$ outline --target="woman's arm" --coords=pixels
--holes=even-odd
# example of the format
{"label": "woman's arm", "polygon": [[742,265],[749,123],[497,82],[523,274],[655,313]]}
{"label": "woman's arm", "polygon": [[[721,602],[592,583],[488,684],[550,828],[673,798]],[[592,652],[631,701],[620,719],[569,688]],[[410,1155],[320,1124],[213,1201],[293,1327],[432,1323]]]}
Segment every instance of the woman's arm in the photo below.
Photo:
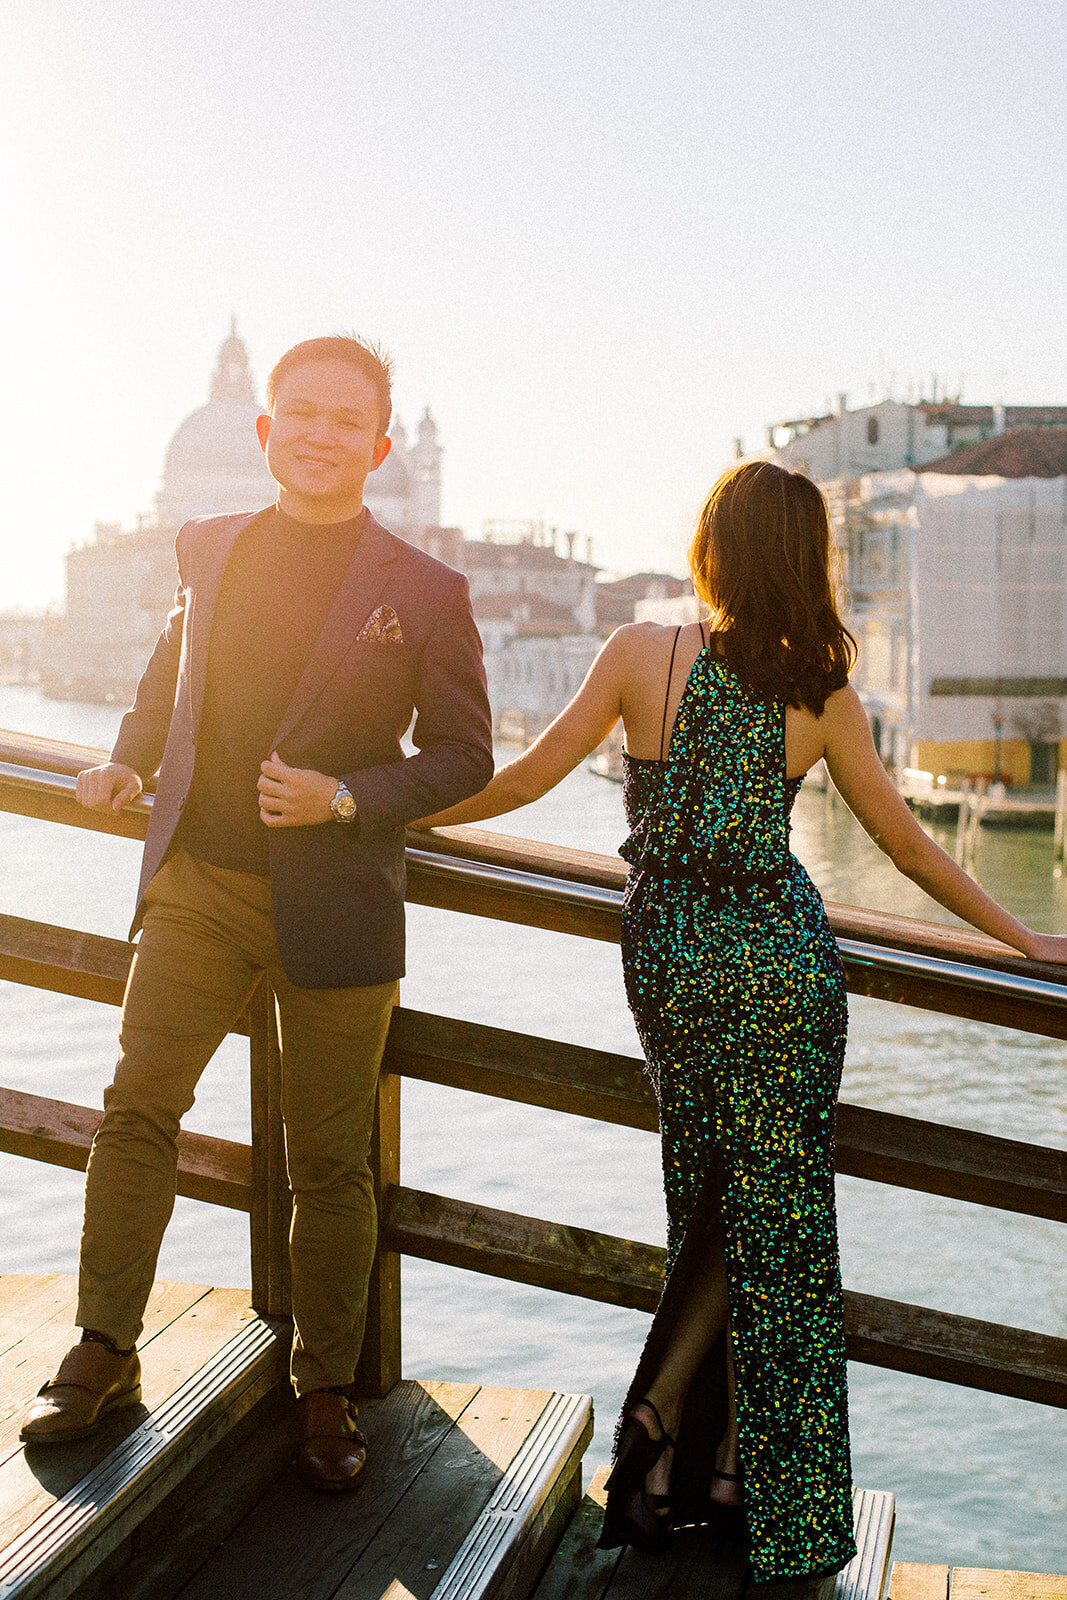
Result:
{"label": "woman's arm", "polygon": [[875,748],[868,721],[856,691],[850,686],[836,692],[827,703],[824,715],[826,740],[825,761],[833,783],[870,837],[901,871],[947,909],[984,932],[1035,959],[1067,963],[1067,937],[1037,935],[993,900],[926,834],[889,779]]}
{"label": "woman's arm", "polygon": [[487,786],[472,798],[410,825],[423,828],[471,823],[496,816],[532,802],[559,783],[577,764],[603,741],[620,716],[623,678],[623,658],[627,652],[623,629],[610,637],[594,660],[578,693],[521,757],[497,771]]}

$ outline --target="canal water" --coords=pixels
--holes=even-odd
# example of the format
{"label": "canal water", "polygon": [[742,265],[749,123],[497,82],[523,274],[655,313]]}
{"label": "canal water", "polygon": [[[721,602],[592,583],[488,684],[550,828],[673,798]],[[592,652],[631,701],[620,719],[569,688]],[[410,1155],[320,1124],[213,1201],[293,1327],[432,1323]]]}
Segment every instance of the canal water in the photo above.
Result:
{"label": "canal water", "polygon": [[[855,1481],[898,1495],[897,1559],[1067,1572],[1067,1433],[1062,1412],[852,1363],[850,1373]],[[661,1243],[664,1221],[655,1136],[425,1085],[405,1082],[401,1177],[406,1184],[515,1211]],[[1063,1231],[1054,1224],[843,1177],[838,1181],[844,1281],[852,1289],[1067,1337]],[[420,1262],[404,1262],[404,1371],[413,1375],[592,1392],[599,1427],[588,1461],[607,1459],[613,1422],[648,1324],[644,1315]],[[1062,1144],[1067,1136],[1067,1045],[853,996],[843,1099],[1037,1143]],[[637,1056],[637,1042],[623,996],[615,946],[412,906],[403,1004]],[[131,842],[0,814],[0,911],[118,937],[126,934],[138,870],[139,846]],[[97,1106],[113,1066],[116,1012],[108,1007],[0,983],[0,1084]],[[841,805],[805,790],[797,800],[793,846],[827,898],[951,921],[885,862]],[[82,1181],[79,1175],[0,1155],[0,1271],[75,1271]],[[1067,880],[1053,874],[1051,835],[982,832],[975,876],[1016,913],[1045,931],[1067,931]],[[551,795],[495,825],[518,835],[613,853],[625,832],[619,788],[582,768]],[[248,1283],[247,1219],[181,1199],[163,1247],[161,1277],[241,1286]],[[50,702],[29,688],[1,687],[0,726],[107,746],[120,715],[110,708]],[[248,1138],[246,1050],[230,1039],[206,1072],[188,1126],[228,1138]]]}

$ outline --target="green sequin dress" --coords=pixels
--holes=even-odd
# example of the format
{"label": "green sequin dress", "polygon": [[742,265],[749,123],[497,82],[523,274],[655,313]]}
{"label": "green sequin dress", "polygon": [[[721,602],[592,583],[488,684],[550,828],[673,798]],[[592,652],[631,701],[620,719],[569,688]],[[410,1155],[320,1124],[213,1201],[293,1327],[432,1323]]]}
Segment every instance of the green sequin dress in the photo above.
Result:
{"label": "green sequin dress", "polygon": [[[693,1265],[717,1251],[725,1258],[736,1374],[741,1461],[752,1572],[757,1581],[803,1577],[841,1569],[854,1555],[845,1358],[833,1173],[834,1110],[844,1055],[846,1011],[842,965],[818,892],[789,848],[789,814],[800,783],[786,779],[783,705],[754,700],[710,644],[699,654],[686,684],[665,761],[627,761],[625,799],[632,832],[620,851],[631,865],[621,939],[627,991],[659,1102],[668,1222],[668,1281],[626,1404],[642,1398],[656,1373]],[[726,1419],[725,1334],[711,1348],[687,1395],[672,1472],[673,1521],[706,1521],[708,1484]],[[620,1507],[609,1496],[601,1544],[627,1543]]]}

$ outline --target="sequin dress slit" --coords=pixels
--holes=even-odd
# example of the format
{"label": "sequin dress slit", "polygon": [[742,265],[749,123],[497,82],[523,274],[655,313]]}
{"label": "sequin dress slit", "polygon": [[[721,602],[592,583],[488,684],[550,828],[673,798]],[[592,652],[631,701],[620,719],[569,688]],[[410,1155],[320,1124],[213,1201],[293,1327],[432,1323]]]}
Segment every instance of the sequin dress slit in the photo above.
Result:
{"label": "sequin dress slit", "polygon": [[[818,892],[789,848],[789,815],[800,783],[786,779],[783,705],[750,697],[711,639],[696,659],[684,689],[664,761],[625,759],[625,803],[631,832],[620,852],[631,865],[621,933],[626,990],[659,1104],[668,1225],[666,1286],[625,1404],[628,1409],[645,1395],[658,1369],[695,1265],[718,1258],[725,1266],[735,1371],[743,1491],[753,1577],[758,1581],[809,1576],[840,1570],[854,1555],[843,1321],[833,1178],[834,1111],[844,1054],[846,1011],[841,961]],[[726,1428],[726,1333],[714,1341],[687,1393],[670,1482],[674,1523],[706,1521],[715,1450]],[[609,1492],[601,1543],[609,1547],[628,1542],[621,1497]]]}

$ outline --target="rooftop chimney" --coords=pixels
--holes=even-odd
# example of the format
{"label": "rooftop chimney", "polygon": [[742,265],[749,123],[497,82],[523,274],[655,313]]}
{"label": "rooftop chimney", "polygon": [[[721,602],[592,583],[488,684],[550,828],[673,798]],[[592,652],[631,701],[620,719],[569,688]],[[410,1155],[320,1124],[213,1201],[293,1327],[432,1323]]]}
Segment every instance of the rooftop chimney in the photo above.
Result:
{"label": "rooftop chimney", "polygon": [[845,392],[840,392],[837,397],[836,415],[840,417],[844,416],[848,410],[848,394]]}
{"label": "rooftop chimney", "polygon": [[1006,430],[1006,407],[1002,404],[996,404],[993,408],[993,432],[994,436],[1002,435]]}

